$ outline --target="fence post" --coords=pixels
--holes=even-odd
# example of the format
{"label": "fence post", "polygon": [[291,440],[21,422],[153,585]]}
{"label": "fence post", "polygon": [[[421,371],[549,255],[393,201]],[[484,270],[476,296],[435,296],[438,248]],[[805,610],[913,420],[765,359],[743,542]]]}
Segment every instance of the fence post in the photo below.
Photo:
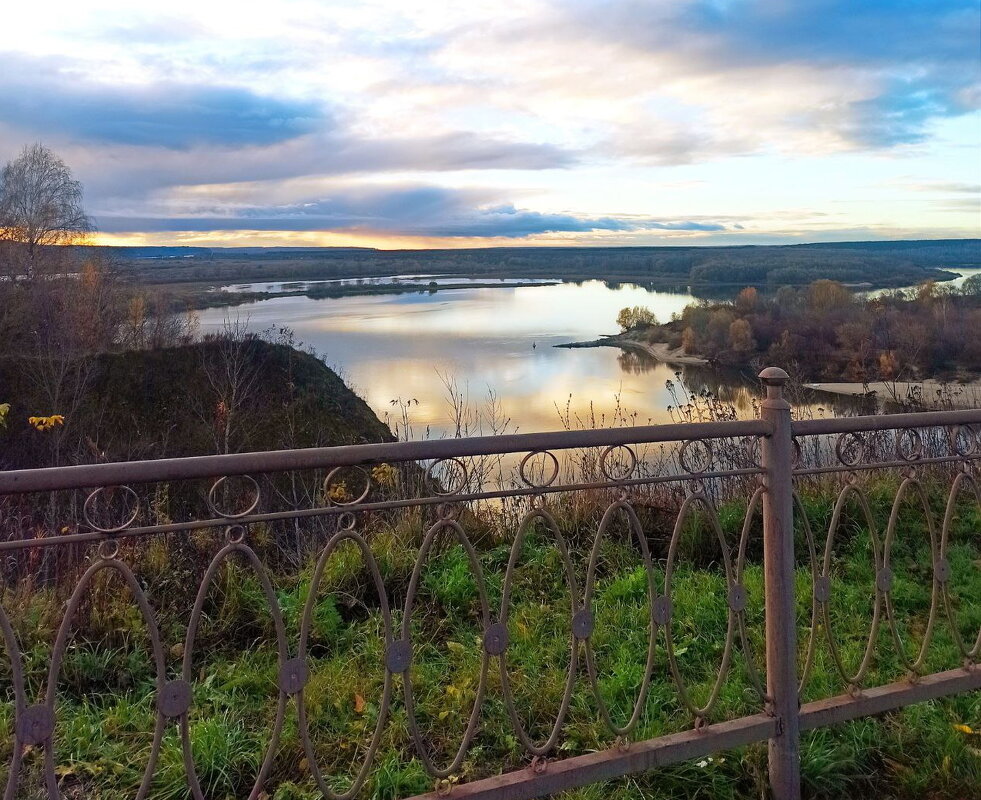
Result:
{"label": "fence post", "polygon": [[772,434],[764,438],[762,446],[762,466],[766,469],[765,480],[766,490],[763,500],[766,660],[767,691],[772,712],[778,719],[778,734],[769,741],[769,778],[773,797],[777,800],[800,800],[800,750],[794,558],[793,493],[792,471],[794,460],[790,405],[784,397],[783,388],[790,376],[778,367],[768,367],[758,375],[766,387],[766,396],[762,403],[762,418],[772,423]]}

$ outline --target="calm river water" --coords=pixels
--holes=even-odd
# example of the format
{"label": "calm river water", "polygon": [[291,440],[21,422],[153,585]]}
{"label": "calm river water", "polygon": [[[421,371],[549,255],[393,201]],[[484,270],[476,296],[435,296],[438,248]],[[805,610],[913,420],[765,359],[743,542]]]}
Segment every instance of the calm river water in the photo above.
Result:
{"label": "calm river water", "polygon": [[[696,299],[691,294],[654,291],[628,284],[613,288],[600,281],[513,287],[447,289],[431,293],[425,288],[432,278],[418,279],[420,291],[411,293],[319,299],[296,296],[275,298],[230,308],[210,309],[200,312],[202,333],[219,329],[229,320],[240,320],[257,332],[286,325],[303,345],[315,349],[391,425],[402,418],[401,407],[407,403],[412,438],[454,434],[445,380],[453,380],[479,418],[483,434],[491,432],[489,393],[494,392],[511,433],[562,429],[568,408],[574,426],[578,417],[586,426],[672,421],[671,407],[678,400],[666,386],[679,368],[690,391],[711,390],[735,404],[741,416],[753,415],[752,399],[757,393],[752,375],[718,375],[707,369],[660,364],[638,354],[626,354],[616,348],[558,349],[554,344],[591,339],[617,331],[615,320],[619,309],[637,304],[649,307],[664,321]],[[282,291],[282,282],[228,288]],[[832,413],[833,398],[825,396],[827,413]]]}

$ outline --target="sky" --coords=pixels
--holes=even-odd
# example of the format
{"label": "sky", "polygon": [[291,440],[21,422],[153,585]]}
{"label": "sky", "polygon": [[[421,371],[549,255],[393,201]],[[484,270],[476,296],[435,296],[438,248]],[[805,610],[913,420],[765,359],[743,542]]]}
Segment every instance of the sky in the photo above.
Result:
{"label": "sky", "polygon": [[48,0],[44,4],[8,3],[0,27],[0,164],[14,158],[25,145],[39,141],[53,149],[84,183],[86,208],[98,227],[97,242],[108,244],[448,247],[551,245],[705,245],[981,236],[981,4],[976,0],[500,0],[278,0],[273,4],[232,0]]}

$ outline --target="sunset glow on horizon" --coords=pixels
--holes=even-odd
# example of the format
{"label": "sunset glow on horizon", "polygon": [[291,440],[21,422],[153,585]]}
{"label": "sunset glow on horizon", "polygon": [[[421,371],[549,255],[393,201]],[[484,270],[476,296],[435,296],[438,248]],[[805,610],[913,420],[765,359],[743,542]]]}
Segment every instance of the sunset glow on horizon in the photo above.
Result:
{"label": "sunset glow on horizon", "polygon": [[722,245],[877,239],[977,237],[981,218],[981,11],[974,0],[794,0],[684,0],[677,2],[532,0],[518,4],[318,0],[283,0],[271,10],[222,0],[173,0],[165,10],[121,0],[53,1],[44,7],[12,6],[0,30],[0,164],[14,158],[26,144],[40,140],[65,160],[85,185],[85,204],[99,229],[94,243],[220,246],[339,246],[395,248],[554,245]]}

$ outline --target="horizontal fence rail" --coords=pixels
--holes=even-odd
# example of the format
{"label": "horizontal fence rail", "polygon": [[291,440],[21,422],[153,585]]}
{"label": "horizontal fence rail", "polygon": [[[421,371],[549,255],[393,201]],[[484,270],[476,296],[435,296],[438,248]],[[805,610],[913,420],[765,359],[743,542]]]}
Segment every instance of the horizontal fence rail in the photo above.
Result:
{"label": "horizontal fence rail", "polygon": [[[4,798],[40,790],[60,798],[73,771],[60,749],[64,705],[85,699],[67,696],[62,683],[80,615],[91,612],[93,590],[108,575],[125,586],[146,630],[154,689],[153,723],[136,797],[152,797],[165,747],[177,746],[189,797],[208,798],[210,784],[195,749],[199,709],[208,692],[206,630],[214,611],[211,598],[233,560],[253,575],[271,621],[269,646],[275,654],[265,750],[248,781],[251,799],[271,794],[286,730],[294,727],[304,771],[326,798],[361,798],[373,786],[396,717],[436,797],[528,798],[768,741],[771,788],[778,800],[792,800],[800,794],[800,732],[981,687],[981,632],[964,632],[964,606],[981,601],[958,593],[951,557],[959,504],[966,498],[981,506],[975,470],[981,455],[981,410],[794,421],[783,391],[786,374],[771,367],[760,374],[766,388],[760,419],[361,445],[0,472],[3,574],[9,593],[26,584],[54,592],[64,603],[43,677],[24,630],[0,604],[0,624],[14,732]],[[308,706],[328,642],[317,631],[332,563],[353,553],[362,565],[377,633],[379,696],[358,701],[367,722],[356,762],[344,777],[326,770],[324,720]],[[567,636],[562,680],[554,688],[554,712],[547,720],[531,719],[523,701],[529,676],[515,672],[521,649],[535,643],[520,631],[528,606],[526,544],[534,537],[550,542],[545,560],[568,594],[568,609],[553,624]],[[615,538],[633,553],[644,596],[643,659],[635,665],[628,701],[609,699],[599,596],[611,580],[605,550]],[[678,592],[692,529],[704,530],[705,560],[721,579],[724,632],[710,676],[695,676],[685,656]],[[158,619],[161,599],[148,590],[139,549],[170,540],[180,553],[205,551],[207,559],[183,588],[193,595],[180,639]],[[856,657],[842,646],[838,553],[844,537],[867,537],[870,570],[868,632]],[[898,541],[912,503],[930,559],[921,571],[929,602],[914,640],[896,594]],[[473,642],[445,642],[446,628],[423,599],[432,592],[431,565],[453,549],[465,574],[461,596]],[[465,708],[442,719],[423,707],[432,690],[420,655],[451,645],[474,679],[460,690]],[[507,764],[471,765],[490,706],[501,708],[514,741]],[[672,687],[675,718],[687,717],[689,729],[651,738],[640,736],[656,679]],[[380,528],[400,525],[418,529],[415,559],[398,574],[373,547]],[[570,719],[588,712],[608,737],[596,752],[559,758]],[[314,558],[305,593],[289,608],[268,558],[297,566],[308,553]],[[826,532],[814,530],[799,489],[809,482],[833,488],[836,498]],[[862,477],[877,472],[893,476],[889,522],[877,525]],[[838,677],[841,694],[805,702],[818,658]],[[898,682],[868,685],[884,646],[902,669]],[[725,692],[733,680],[746,687],[748,713],[727,719]],[[942,631],[960,660],[937,671],[931,646]],[[719,509],[737,497],[746,504],[738,534],[723,526]],[[947,505],[940,516],[927,495],[927,485],[943,485]],[[654,540],[648,526],[658,514],[670,520],[663,542]],[[794,586],[802,572],[810,589],[803,608]],[[507,531],[500,557],[483,543]],[[762,592],[747,579],[759,567]]]}

